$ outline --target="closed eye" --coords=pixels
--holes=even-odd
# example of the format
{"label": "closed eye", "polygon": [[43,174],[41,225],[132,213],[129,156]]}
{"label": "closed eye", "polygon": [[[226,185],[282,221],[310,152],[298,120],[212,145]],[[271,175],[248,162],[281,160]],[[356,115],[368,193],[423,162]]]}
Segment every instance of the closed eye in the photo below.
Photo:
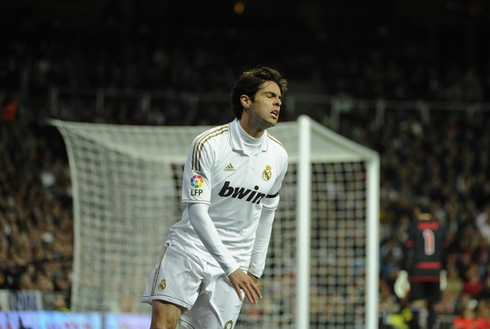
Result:
{"label": "closed eye", "polygon": [[277,99],[282,100],[282,96],[275,94],[277,93],[271,92],[267,92],[266,95],[269,98],[279,98]]}

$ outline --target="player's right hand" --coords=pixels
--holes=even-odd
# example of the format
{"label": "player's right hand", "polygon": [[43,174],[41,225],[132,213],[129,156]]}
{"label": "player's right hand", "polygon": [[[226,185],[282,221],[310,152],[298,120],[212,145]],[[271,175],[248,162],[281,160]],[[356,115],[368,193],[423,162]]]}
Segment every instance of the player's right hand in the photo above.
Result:
{"label": "player's right hand", "polygon": [[242,289],[249,301],[253,304],[257,304],[258,300],[257,299],[257,295],[261,299],[263,298],[260,290],[257,284],[253,280],[250,276],[240,269],[235,270],[229,277],[229,278],[239,297],[243,301]]}

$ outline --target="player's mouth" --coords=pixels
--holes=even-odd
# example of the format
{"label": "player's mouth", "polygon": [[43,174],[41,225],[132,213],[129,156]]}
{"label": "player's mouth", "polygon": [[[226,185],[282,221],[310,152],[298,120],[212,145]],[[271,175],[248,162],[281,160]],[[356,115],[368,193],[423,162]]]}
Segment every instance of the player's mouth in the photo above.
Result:
{"label": "player's mouth", "polygon": [[271,112],[271,116],[276,120],[278,120],[279,114],[279,110],[274,110],[272,111]]}

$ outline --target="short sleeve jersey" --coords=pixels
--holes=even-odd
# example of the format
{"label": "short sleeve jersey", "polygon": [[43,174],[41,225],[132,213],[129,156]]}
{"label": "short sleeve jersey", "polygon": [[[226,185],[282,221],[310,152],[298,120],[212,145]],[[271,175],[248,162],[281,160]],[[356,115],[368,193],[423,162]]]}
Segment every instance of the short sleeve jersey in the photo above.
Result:
{"label": "short sleeve jersey", "polygon": [[[209,215],[224,245],[232,255],[241,268],[247,270],[255,239],[255,234],[263,207],[276,210],[279,202],[279,191],[288,166],[288,155],[281,143],[266,131],[261,138],[261,143],[257,150],[251,154],[247,154],[244,142],[240,136],[240,122],[236,119],[231,123],[213,128],[201,134],[194,139],[184,168],[182,188],[182,203],[204,203],[209,205]],[[194,253],[212,263],[217,263],[200,240],[189,219],[187,208],[183,211],[182,220],[170,228],[169,239],[189,252]]]}

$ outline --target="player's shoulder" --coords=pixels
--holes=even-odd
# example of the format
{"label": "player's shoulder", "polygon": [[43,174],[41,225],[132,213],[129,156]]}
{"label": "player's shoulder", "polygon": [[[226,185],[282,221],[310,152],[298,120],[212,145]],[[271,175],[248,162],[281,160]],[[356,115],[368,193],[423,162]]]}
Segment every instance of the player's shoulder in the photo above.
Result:
{"label": "player's shoulder", "polygon": [[267,138],[269,142],[269,145],[277,151],[283,153],[284,153],[285,156],[287,156],[287,151],[283,144],[282,144],[278,138],[273,135],[268,131],[267,132]]}
{"label": "player's shoulder", "polygon": [[216,141],[222,138],[227,136],[229,132],[229,124],[223,124],[225,125],[221,125],[214,127],[213,127],[203,132],[195,137],[194,142],[195,145],[200,145],[202,146],[209,143],[209,142]]}
{"label": "player's shoulder", "polygon": [[196,139],[209,138],[210,138],[222,135],[229,132],[229,124],[224,124],[222,125],[216,126],[208,129],[203,132],[196,137]]}

